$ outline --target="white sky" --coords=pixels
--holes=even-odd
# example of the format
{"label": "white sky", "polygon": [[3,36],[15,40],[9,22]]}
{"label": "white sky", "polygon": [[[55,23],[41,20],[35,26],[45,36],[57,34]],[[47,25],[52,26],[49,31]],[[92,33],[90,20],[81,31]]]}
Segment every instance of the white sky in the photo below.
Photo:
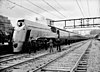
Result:
{"label": "white sky", "polygon": [[[58,13],[44,2],[43,1],[43,0],[28,0],[35,4],[48,11],[48,12],[45,11],[40,9],[37,7],[33,5],[26,0],[9,0],[11,1],[18,4],[23,6],[29,9],[42,15],[46,18],[51,18],[49,19],[57,20],[76,18],[83,18],[83,16],[80,10],[76,1],[78,1],[79,4],[81,8],[84,15],[84,17],[96,17],[100,16],[100,10],[99,7],[100,9],[99,5],[100,7],[99,3],[100,5],[100,0],[45,0],[47,2],[51,5],[57,10],[65,16],[67,18],[65,18],[61,15]],[[20,7],[11,3],[6,0],[0,0],[0,15],[3,15],[8,17],[11,21],[13,26],[15,26],[17,22],[18,19],[27,19],[33,21],[35,21],[35,17],[39,17],[41,16],[34,13]],[[53,14],[50,14],[51,12]],[[57,25],[60,26],[62,25]],[[88,7],[89,5],[89,9]],[[49,11],[50,13],[48,13]],[[58,3],[60,4],[57,4]]]}

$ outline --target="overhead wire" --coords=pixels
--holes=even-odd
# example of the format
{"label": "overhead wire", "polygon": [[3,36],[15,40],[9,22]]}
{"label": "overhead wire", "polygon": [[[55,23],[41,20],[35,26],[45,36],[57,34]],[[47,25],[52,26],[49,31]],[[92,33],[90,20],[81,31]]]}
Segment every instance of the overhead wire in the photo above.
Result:
{"label": "overhead wire", "polygon": [[100,14],[100,0],[99,0],[98,4],[99,2],[99,16]]}
{"label": "overhead wire", "polygon": [[87,1],[88,11],[89,17],[90,15],[89,3],[88,0]]}
{"label": "overhead wire", "polygon": [[76,2],[78,6],[83,17],[84,17],[84,14],[77,0],[76,1]]}
{"label": "overhead wire", "polygon": [[65,16],[60,12],[47,2],[45,0],[41,0],[45,3],[57,12],[62,16],[65,18],[67,17]]}
{"label": "overhead wire", "polygon": [[57,4],[57,6],[58,4],[60,8],[61,8],[65,11],[67,10],[63,8],[65,7],[61,7],[63,6],[58,2],[56,1],[58,0],[54,0]]}
{"label": "overhead wire", "polygon": [[57,3],[57,0],[53,0],[64,10],[65,10],[61,5],[58,1]]}
{"label": "overhead wire", "polygon": [[25,9],[36,14],[41,16],[44,17],[44,16],[34,11],[23,6],[16,3],[9,0],[6,0],[9,2],[20,7]]}
{"label": "overhead wire", "polygon": [[43,8],[37,5],[29,0],[26,0],[26,1],[35,6],[45,11],[50,14],[55,16],[61,18],[61,17],[54,14]]}

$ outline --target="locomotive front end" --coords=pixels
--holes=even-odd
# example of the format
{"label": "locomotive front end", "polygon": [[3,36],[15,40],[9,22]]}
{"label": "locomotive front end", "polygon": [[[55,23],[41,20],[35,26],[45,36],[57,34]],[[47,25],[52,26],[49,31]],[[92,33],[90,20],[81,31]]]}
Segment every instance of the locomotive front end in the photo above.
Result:
{"label": "locomotive front end", "polygon": [[14,32],[13,37],[13,52],[21,52],[22,50],[23,44],[25,40],[26,32],[26,30],[27,32],[26,27],[24,23],[24,20],[19,20],[17,23],[17,27]]}

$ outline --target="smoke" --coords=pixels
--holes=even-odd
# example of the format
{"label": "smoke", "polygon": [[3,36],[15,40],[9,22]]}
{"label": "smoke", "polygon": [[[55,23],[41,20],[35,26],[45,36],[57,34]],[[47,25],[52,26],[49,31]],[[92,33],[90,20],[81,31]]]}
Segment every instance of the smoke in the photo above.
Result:
{"label": "smoke", "polygon": [[1,7],[6,0],[0,0],[0,7]]}
{"label": "smoke", "polygon": [[1,5],[3,0],[0,0],[0,7]]}
{"label": "smoke", "polygon": [[12,9],[16,6],[15,5],[10,3],[6,0],[0,0],[0,9],[2,7],[8,9]]}
{"label": "smoke", "polygon": [[0,0],[1,3],[2,0]]}

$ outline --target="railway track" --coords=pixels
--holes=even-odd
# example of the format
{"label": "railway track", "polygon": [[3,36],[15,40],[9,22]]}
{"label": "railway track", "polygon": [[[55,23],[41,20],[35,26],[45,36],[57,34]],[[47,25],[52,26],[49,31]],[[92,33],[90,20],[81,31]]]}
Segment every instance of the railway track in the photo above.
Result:
{"label": "railway track", "polygon": [[92,45],[92,47],[89,53],[89,56],[87,68],[87,72],[100,72],[100,42],[96,40],[95,39]]}
{"label": "railway track", "polygon": [[[81,56],[85,53],[83,52],[87,51],[87,48],[90,48],[91,44],[89,41],[88,43],[82,46],[81,47],[74,50],[67,54],[64,54],[66,55],[60,58],[61,59],[56,60],[53,62],[43,67],[42,70],[44,72],[73,72],[74,68],[73,67],[77,68],[75,67],[77,66],[75,66],[77,62],[78,64],[77,60],[78,62],[80,56],[81,59]],[[38,70],[37,72],[39,72]],[[33,70],[33,72],[34,72],[34,71]],[[40,72],[41,72],[41,71],[40,70]],[[76,72],[77,72],[77,71],[76,70]]]}
{"label": "railway track", "polygon": [[89,56],[91,45],[92,47],[92,43],[90,43],[89,47],[82,53],[80,57],[77,61],[75,65],[70,72],[87,72],[87,68]]}
{"label": "railway track", "polygon": [[0,64],[0,69],[1,71],[8,68],[21,64],[33,59],[37,58],[44,55],[49,54],[47,53],[42,53],[44,54],[40,54],[33,56],[35,55],[27,55],[16,58],[4,61],[3,60]]}
{"label": "railway track", "polygon": [[19,54],[15,55],[17,54],[13,55],[15,54],[11,55],[13,54],[7,56],[0,59],[0,63],[10,61],[11,60],[20,59],[24,57],[34,56],[42,53],[43,52],[45,51],[41,51],[41,53],[39,50],[38,52],[34,54],[35,53],[27,54],[28,53],[23,54]]}
{"label": "railway track", "polygon": [[[18,55],[14,54],[8,54],[6,55],[1,55],[0,57],[0,61],[3,61],[8,59],[12,59],[17,57],[18,56],[22,54],[16,54]],[[77,44],[78,43],[81,43],[79,42],[71,44],[71,46],[73,46]],[[82,42],[84,41],[80,41]],[[65,47],[66,47],[66,46],[65,45]],[[39,51],[39,53],[40,53],[40,52]],[[4,59],[5,60],[3,60],[3,59]]]}
{"label": "railway track", "polygon": [[[24,57],[28,57],[30,55],[28,54],[16,54],[18,55],[14,54],[8,54],[10,55],[6,55],[0,56],[0,63],[12,60],[18,59],[19,57],[19,59]],[[34,54],[36,55],[42,53],[44,51],[39,51],[36,53]],[[66,47],[67,46],[63,46],[63,49],[61,50],[66,50],[69,46]],[[77,43],[73,43],[75,44],[69,45],[72,46],[79,44]],[[32,53],[32,57],[33,55],[34,53]]]}
{"label": "railway track", "polygon": [[0,59],[0,63],[11,60],[21,57],[26,56],[24,55],[29,55],[27,54],[18,54],[16,55],[13,54],[6,56]]}
{"label": "railway track", "polygon": [[[47,65],[60,58],[64,56],[64,54],[65,56],[67,52],[68,53],[79,47],[83,45],[84,44],[80,45],[79,45],[67,51],[63,52],[62,53],[62,54],[57,56],[57,54],[54,55],[53,53],[53,59],[52,56],[50,56],[50,58],[45,57],[47,60],[44,59],[42,60],[47,62],[42,62],[42,64],[38,65],[40,67],[35,68],[37,67],[31,66],[33,67],[29,70],[24,72],[37,72],[35,71],[39,72],[37,71],[41,70],[41,68]],[[51,57],[52,59],[50,59]],[[40,58],[40,60],[41,60],[41,59]]]}
{"label": "railway track", "polygon": [[[72,72],[100,72],[100,68],[99,70],[100,66],[100,42],[96,40],[93,40],[92,46],[91,50],[89,47],[86,51],[77,62],[76,64],[76,68],[75,66]],[[91,48],[91,45],[90,46]]]}
{"label": "railway track", "polygon": [[[37,65],[37,66],[36,65],[34,69],[38,68],[38,66],[44,65],[46,63],[44,59],[49,59],[49,60],[46,60],[47,62],[50,62],[50,61],[63,54],[62,53],[64,53],[64,51],[57,54],[57,53],[54,53],[54,54],[45,54],[37,57],[38,57],[34,58],[33,57],[30,59],[28,58],[28,60],[23,61],[19,63],[15,63],[13,64],[13,63],[10,63],[11,65],[10,65],[9,64],[7,65],[6,62],[5,65],[3,63],[1,65],[0,71],[6,71],[7,70],[7,72],[11,71],[11,70],[16,70],[17,69],[17,70],[20,70],[20,68],[23,70],[22,68],[25,68],[25,65],[26,67],[30,65],[34,65],[34,64]],[[36,64],[36,63],[39,63],[39,65]],[[43,57],[43,59],[41,57]],[[50,59],[52,57],[52,59]],[[41,62],[43,63],[41,64]],[[50,57],[48,58],[48,57]],[[41,61],[41,60],[43,60]],[[35,63],[33,64],[33,63]],[[33,70],[33,68],[32,69]],[[42,61],[43,61],[43,62]],[[6,65],[6,66],[5,65]],[[32,67],[33,67],[33,66]],[[30,67],[31,68],[31,67]]]}
{"label": "railway track", "polygon": [[[21,57],[25,57],[26,55],[26,57],[30,55],[28,54],[24,53],[26,54],[19,54],[15,55],[17,54],[12,54],[0,56],[0,63],[7,61],[12,60],[19,58],[20,60]],[[36,53],[34,54],[36,55],[42,53],[44,51],[39,51]],[[34,53],[30,53],[33,55]]]}
{"label": "railway track", "polygon": [[13,59],[15,55],[16,56],[20,55],[21,54],[14,55],[16,54],[7,54],[9,55],[4,55],[0,56],[0,60],[3,59],[12,57]]}
{"label": "railway track", "polygon": [[6,55],[2,55],[1,54],[0,59],[8,56],[15,55],[13,54],[8,54]]}

